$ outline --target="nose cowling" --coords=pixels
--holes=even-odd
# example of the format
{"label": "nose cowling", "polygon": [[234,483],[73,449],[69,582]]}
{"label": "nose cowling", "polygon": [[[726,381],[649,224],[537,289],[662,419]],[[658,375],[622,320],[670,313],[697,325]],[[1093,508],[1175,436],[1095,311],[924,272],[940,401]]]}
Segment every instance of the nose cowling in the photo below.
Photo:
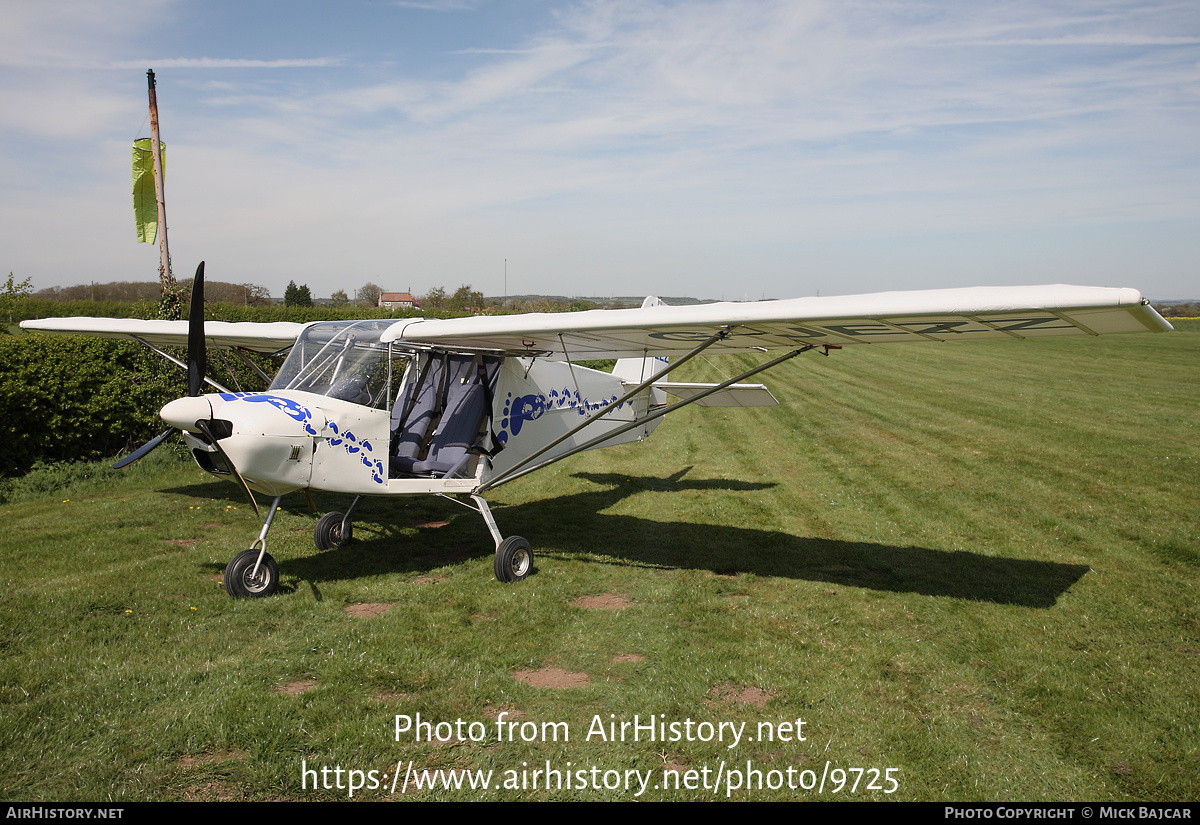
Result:
{"label": "nose cowling", "polygon": [[160,415],[165,422],[179,429],[194,433],[199,432],[195,422],[199,420],[211,420],[213,416],[212,406],[207,396],[197,396],[180,398],[166,404],[160,411]]}
{"label": "nose cowling", "polygon": [[162,409],[161,414],[165,421],[185,431],[185,440],[201,468],[218,475],[236,474],[248,488],[276,496],[308,485],[311,473],[314,440],[325,424],[325,418],[318,408],[306,406],[295,400],[272,393],[223,393],[176,399]]}

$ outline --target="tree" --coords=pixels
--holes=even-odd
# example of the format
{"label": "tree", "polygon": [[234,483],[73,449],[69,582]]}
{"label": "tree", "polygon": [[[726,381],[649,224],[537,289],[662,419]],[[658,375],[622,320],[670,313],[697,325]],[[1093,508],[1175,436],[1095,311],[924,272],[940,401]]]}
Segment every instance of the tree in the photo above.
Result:
{"label": "tree", "polygon": [[[204,286],[205,301],[209,304],[222,303],[244,306],[265,306],[271,304],[269,291],[263,286],[249,283],[237,284],[227,282],[206,280]],[[178,282],[180,287],[185,293],[185,302],[190,301],[193,279]],[[120,297],[110,298],[106,295],[105,300],[137,300],[141,295],[134,295],[129,298]],[[111,286],[133,287],[137,284],[129,285],[120,284]]]}
{"label": "tree", "polygon": [[339,289],[332,294],[330,301],[330,305],[335,308],[340,308],[347,305],[349,302],[349,297],[345,291]]}
{"label": "tree", "polygon": [[367,306],[378,306],[383,289],[374,283],[369,282],[359,288],[357,294],[358,300]]}
{"label": "tree", "polygon": [[290,281],[288,286],[285,290],[284,301],[284,305],[288,307],[312,307],[312,302],[310,291],[307,285],[297,286],[294,281]]}
{"label": "tree", "polygon": [[244,296],[244,304],[250,306],[268,306],[272,304],[270,292],[266,287],[260,285],[247,283],[240,285],[245,291]]}
{"label": "tree", "polygon": [[483,296],[481,292],[473,290],[470,285],[462,285],[447,302],[448,308],[457,312],[465,312],[471,309],[478,309],[482,308],[483,300]]}
{"label": "tree", "polygon": [[12,310],[17,299],[30,296],[32,292],[32,280],[28,277],[20,283],[15,283],[15,275],[10,271],[7,281],[0,293],[0,305],[4,314],[8,315],[8,323],[12,324]]}
{"label": "tree", "polygon": [[422,307],[426,310],[432,310],[437,311],[447,308],[447,297],[445,291],[442,287],[437,287],[429,291],[421,300]]}

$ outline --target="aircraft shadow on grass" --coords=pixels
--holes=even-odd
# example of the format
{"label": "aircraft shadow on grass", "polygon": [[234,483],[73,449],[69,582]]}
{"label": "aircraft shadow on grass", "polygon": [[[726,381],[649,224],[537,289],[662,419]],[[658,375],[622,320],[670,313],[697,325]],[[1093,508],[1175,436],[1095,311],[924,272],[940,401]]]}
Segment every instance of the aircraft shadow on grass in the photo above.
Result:
{"label": "aircraft shadow on grass", "polygon": [[[754,493],[776,484],[723,479],[683,480],[689,468],[666,478],[577,472],[572,476],[592,483],[595,489],[513,506],[492,505],[503,533],[526,535],[538,557],[564,558],[586,553],[605,557],[595,563],[705,570],[722,575],[741,573],[822,582],[844,586],[1040,608],[1049,607],[1090,569],[1084,565],[991,556],[979,553],[796,536],[780,532],[697,522],[656,520],[604,512],[632,495],[693,491]],[[392,500],[365,500],[355,515],[364,521],[351,546],[278,561],[284,582],[298,578],[318,592],[320,582],[406,572],[422,572],[470,558],[491,557],[494,548],[472,512],[448,503],[428,499],[414,512],[398,514]],[[204,483],[162,491],[211,498],[213,485]],[[321,502],[343,510],[348,502],[333,503],[327,495],[317,494]],[[300,497],[291,503],[298,512],[308,510]],[[670,498],[663,500],[663,513],[670,513]],[[403,530],[415,527],[419,534],[414,538]]]}

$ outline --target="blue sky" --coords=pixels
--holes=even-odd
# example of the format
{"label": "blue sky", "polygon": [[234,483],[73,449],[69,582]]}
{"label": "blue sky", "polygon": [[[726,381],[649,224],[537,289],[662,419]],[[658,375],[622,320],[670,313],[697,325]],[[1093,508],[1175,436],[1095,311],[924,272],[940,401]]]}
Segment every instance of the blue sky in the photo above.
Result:
{"label": "blue sky", "polygon": [[619,295],[666,294],[737,300],[956,286],[1055,283],[1137,287],[1153,299],[1200,297],[1200,4],[1193,2],[923,2],[788,0],[784,2],[586,2],[474,0],[291,2],[0,0],[0,268],[44,286],[156,278],[157,249],[134,241],[128,144],[149,133],[145,70],[155,69],[168,168],[166,191],[175,273],[186,277],[205,258],[210,279],[264,284],[279,296],[290,279],[321,296],[373,282],[395,290],[471,285],[489,294],[509,294]]}

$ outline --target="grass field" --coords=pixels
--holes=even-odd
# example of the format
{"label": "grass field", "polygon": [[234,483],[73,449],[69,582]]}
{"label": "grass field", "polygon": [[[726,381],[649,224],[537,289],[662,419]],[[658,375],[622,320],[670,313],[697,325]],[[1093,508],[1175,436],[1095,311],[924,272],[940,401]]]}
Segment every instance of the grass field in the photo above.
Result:
{"label": "grass field", "polygon": [[[494,491],[500,530],[528,537],[538,557],[535,576],[512,586],[492,581],[491,541],[478,516],[445,500],[371,501],[359,508],[351,547],[319,553],[303,495],[287,496],[267,543],[280,565],[283,593],[264,600],[231,601],[219,581],[227,560],[256,536],[259,523],[233,487],[165,455],[118,475],[96,470],[45,471],[9,488],[0,538],[0,787],[5,800],[306,799],[353,799],[632,799],[647,776],[641,799],[1194,800],[1200,797],[1200,322],[1180,322],[1177,333],[1074,340],[847,348],[826,358],[807,354],[764,376],[782,406],[756,410],[683,410],[645,443],[582,455]],[[669,741],[601,739],[594,725],[634,721],[662,723]],[[419,714],[423,721],[464,724],[447,742],[419,741],[394,720]],[[463,788],[389,788],[411,765]],[[752,357],[696,363],[685,380],[710,380]],[[319,511],[345,508],[346,498],[316,494]],[[491,770],[490,789],[468,783]]]}

